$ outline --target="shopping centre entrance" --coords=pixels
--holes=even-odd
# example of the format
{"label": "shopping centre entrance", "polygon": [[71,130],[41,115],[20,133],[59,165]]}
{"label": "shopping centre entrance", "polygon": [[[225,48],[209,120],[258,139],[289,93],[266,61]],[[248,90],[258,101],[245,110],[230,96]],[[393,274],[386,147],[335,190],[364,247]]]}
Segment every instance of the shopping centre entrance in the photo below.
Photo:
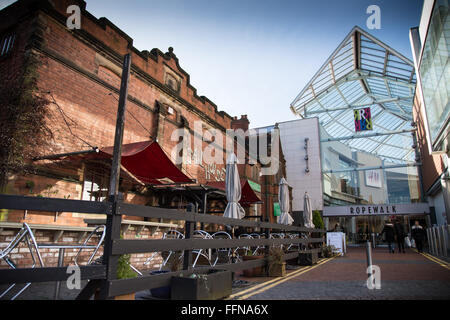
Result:
{"label": "shopping centre entrance", "polygon": [[384,241],[380,234],[385,224],[388,220],[399,220],[404,226],[406,233],[410,233],[412,225],[417,221],[424,227],[429,227],[431,223],[429,217],[430,209],[427,203],[414,203],[416,204],[398,205],[377,205],[351,206],[325,207],[323,213],[325,224],[325,228],[329,231],[336,231],[345,232],[348,244],[353,245],[363,244],[367,241],[373,241],[374,236],[377,245],[382,245]]}

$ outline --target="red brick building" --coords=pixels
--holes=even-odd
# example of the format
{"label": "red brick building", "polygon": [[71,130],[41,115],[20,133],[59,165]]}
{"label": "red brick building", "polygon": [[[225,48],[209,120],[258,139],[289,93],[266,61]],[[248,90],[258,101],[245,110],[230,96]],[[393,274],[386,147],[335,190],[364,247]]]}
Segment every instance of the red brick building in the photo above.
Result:
{"label": "red brick building", "polygon": [[[246,116],[232,118],[206,97],[197,95],[197,90],[191,85],[189,74],[182,69],[172,47],[164,53],[157,49],[141,52],[133,46],[133,40],[106,18],[97,19],[86,10],[86,3],[81,0],[42,1],[36,0],[21,0],[0,11],[0,38],[4,46],[0,58],[0,81],[7,83],[16,79],[29,62],[26,57],[35,57],[37,62],[35,73],[37,89],[35,93],[49,100],[46,122],[55,138],[39,152],[41,159],[30,162],[35,174],[10,173],[6,193],[26,195],[100,201],[106,197],[110,167],[109,161],[91,160],[78,152],[113,146],[123,56],[130,53],[132,63],[123,143],[156,142],[170,159],[172,152],[180,142],[184,143],[191,139],[191,146],[195,146],[194,137],[197,123],[203,132],[209,130],[221,133],[224,140],[203,139],[201,147],[205,152],[208,146],[217,145],[223,150],[222,163],[210,165],[194,162],[202,155],[187,149],[182,152],[183,163],[176,166],[193,181],[189,186],[164,183],[155,186],[144,184],[131,174],[122,173],[121,190],[125,201],[136,204],[185,209],[188,203],[195,203],[200,212],[223,212],[226,202],[223,191],[207,185],[225,181],[226,145],[226,130],[234,128],[248,129],[249,121]],[[23,222],[32,224],[39,241],[76,241],[92,228],[87,219],[95,218],[97,222],[105,217],[70,213],[9,211],[2,213],[0,243],[7,244]],[[283,171],[272,177],[260,177],[261,163],[239,164],[240,177],[248,182],[254,195],[263,201],[277,198],[278,183]],[[160,237],[165,230],[178,227],[175,221],[142,221],[138,218],[124,217],[123,228],[126,237],[137,238]],[[265,220],[273,221],[273,204],[265,205],[258,201],[246,204],[247,215],[259,215]],[[81,10],[81,29],[70,30],[66,25],[68,5],[77,4]],[[148,255],[135,255],[132,262],[138,266]],[[57,260],[49,250],[45,263],[54,264]],[[177,130],[184,133],[182,139],[172,134]],[[28,261],[18,253],[17,258]],[[77,156],[66,156],[75,152]],[[56,233],[54,229],[65,231]]]}

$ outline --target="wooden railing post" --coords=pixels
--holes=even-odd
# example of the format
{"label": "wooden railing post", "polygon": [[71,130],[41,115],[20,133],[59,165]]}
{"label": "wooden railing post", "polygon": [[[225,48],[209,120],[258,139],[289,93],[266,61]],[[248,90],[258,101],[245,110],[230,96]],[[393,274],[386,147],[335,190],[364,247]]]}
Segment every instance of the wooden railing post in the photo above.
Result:
{"label": "wooden railing post", "polygon": [[[192,251],[190,250],[186,250],[184,251],[183,270],[187,270],[191,267],[192,263]],[[190,239],[194,233],[194,229],[195,223],[189,221],[185,221],[185,239]],[[188,210],[186,211],[190,212],[194,212],[195,211],[194,206],[189,206]]]}
{"label": "wooden railing post", "polygon": [[119,256],[112,254],[113,241],[120,239],[121,223],[121,219],[119,192],[120,170],[125,118],[126,106],[128,95],[128,88],[131,64],[131,54],[126,54],[124,58],[121,83],[118,108],[115,134],[114,147],[111,171],[109,193],[109,200],[112,204],[112,210],[111,214],[107,216],[106,227],[106,232],[104,250],[104,257],[103,261],[106,265],[106,278],[102,285],[100,293],[100,299],[106,299],[110,298],[109,289],[109,281],[116,279],[117,275],[117,265]]}

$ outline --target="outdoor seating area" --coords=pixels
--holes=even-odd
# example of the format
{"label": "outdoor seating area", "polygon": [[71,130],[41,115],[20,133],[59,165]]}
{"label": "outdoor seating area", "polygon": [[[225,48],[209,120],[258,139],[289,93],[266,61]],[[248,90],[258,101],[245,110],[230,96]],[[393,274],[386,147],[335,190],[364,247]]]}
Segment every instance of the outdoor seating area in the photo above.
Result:
{"label": "outdoor seating area", "polygon": [[[189,214],[170,209],[171,218],[177,220],[186,220],[184,233],[172,228],[164,233],[161,239],[143,240],[115,240],[116,246],[128,242],[134,243],[130,250],[123,248],[113,250],[114,254],[120,255],[125,253],[154,252],[144,265],[150,264],[152,260],[159,256],[164,259],[157,271],[166,271],[155,275],[137,264],[131,267],[142,281],[133,289],[131,283],[129,289],[121,286],[113,290],[114,295],[131,290],[151,289],[152,285],[149,277],[161,278],[165,276],[168,282],[180,269],[191,273],[209,268],[236,271],[266,265],[265,258],[252,261],[244,261],[243,257],[247,255],[262,255],[267,258],[268,248],[276,246],[284,248],[286,259],[297,256],[301,251],[305,251],[309,243],[323,243],[323,238],[308,239],[306,235],[310,233],[310,229],[285,225],[255,222],[245,220],[224,218],[210,215]],[[27,270],[31,274],[26,277],[21,277],[20,281],[10,284],[6,291],[2,293],[2,298],[9,294],[10,299],[16,299],[34,282],[40,282],[54,278],[55,282],[55,299],[58,295],[60,282],[66,279],[66,275],[62,276],[56,272],[51,274],[58,268],[68,267],[63,265],[63,257],[66,250],[77,250],[70,264],[79,266],[83,274],[86,268],[103,267],[105,262],[105,239],[108,229],[104,224],[97,227],[84,239],[77,244],[69,245],[64,245],[40,243],[36,240],[30,227],[25,223],[22,228],[7,247],[1,251],[1,258],[8,263],[11,269],[18,270],[10,257],[12,252],[23,240],[32,257],[32,265]],[[194,224],[198,222],[224,224],[235,226],[243,225],[247,228],[263,228],[266,232],[244,234],[234,237],[230,233],[223,231],[211,233],[198,229],[193,231]],[[58,249],[61,257],[58,262],[58,267],[48,267],[43,263],[40,251],[44,249]],[[156,216],[154,214],[165,215],[154,208],[131,205],[127,205],[126,211],[128,216],[133,211],[140,215]],[[38,269],[49,270],[48,274],[41,279],[36,278],[37,273],[30,272]],[[0,196],[3,205],[9,203],[17,208],[17,201],[5,201],[5,197],[13,197],[17,200],[16,196]],[[38,202],[50,202],[54,199],[32,199],[36,201],[33,206],[35,211]],[[177,270],[170,267],[174,259],[179,261]],[[154,285],[158,286],[163,279],[155,280]],[[276,228],[283,232],[269,232]],[[2,277],[2,284],[9,277]],[[1,274],[9,270],[0,270]],[[129,279],[135,284],[136,279]],[[170,241],[177,241],[175,245]],[[14,290],[18,291],[11,296]],[[84,274],[89,277],[89,272]]]}
{"label": "outdoor seating area", "polygon": [[[70,263],[76,266],[85,265],[90,265],[98,262],[94,259],[99,250],[104,243],[106,232],[106,226],[102,225],[95,228],[87,236],[82,242],[75,244],[39,243],[36,239],[31,227],[25,222],[22,228],[13,239],[6,248],[0,251],[0,259],[3,259],[13,270],[18,268],[11,257],[13,253],[18,251],[19,246],[23,241],[31,258],[31,269],[45,267],[41,251],[45,250],[54,249],[59,250],[58,259],[58,267],[63,267],[66,250],[71,250],[76,252]],[[7,289],[0,293],[0,300],[10,292],[11,298],[9,299],[14,300],[22,294],[32,283],[28,282],[21,288],[14,283],[10,285]],[[59,295],[60,283],[56,281],[55,286],[54,298],[58,299]],[[15,289],[16,293],[12,293]]]}
{"label": "outdoor seating area", "polygon": [[[283,177],[280,182],[278,194],[281,212],[277,223],[247,220],[245,212],[240,203],[242,187],[246,183],[239,178],[236,155],[232,154],[227,161],[225,185],[227,204],[222,215],[200,214],[192,210],[186,211],[175,209],[136,205],[122,202],[119,196],[112,202],[106,201],[101,203],[75,200],[0,195],[0,207],[8,209],[42,211],[53,210],[62,212],[67,211],[106,214],[106,219],[86,219],[94,227],[84,239],[80,237],[76,243],[41,243],[37,241],[30,226],[26,223],[4,250],[0,251],[0,256],[12,270],[20,270],[12,259],[14,250],[18,250],[20,242],[24,241],[32,260],[31,268],[26,269],[29,277],[19,277],[0,295],[15,300],[34,282],[55,281],[54,299],[58,299],[62,280],[68,276],[55,271],[64,270],[70,265],[79,267],[83,278],[90,279],[87,286],[79,293],[78,299],[90,299],[94,294],[98,297],[100,283],[95,279],[105,277],[104,268],[111,263],[113,257],[119,257],[122,273],[117,275],[117,280],[112,278],[109,284],[108,295],[100,298],[107,298],[129,294],[142,290],[159,289],[164,282],[166,286],[182,271],[191,275],[201,274],[205,277],[213,273],[227,271],[231,277],[217,276],[224,281],[224,286],[231,289],[232,273],[257,268],[263,270],[268,265],[271,255],[277,255],[276,262],[284,267],[284,261],[299,259],[301,253],[320,252],[321,248],[313,248],[316,242],[320,247],[324,241],[324,237],[312,238],[313,232],[322,234],[326,231],[309,228],[292,226],[293,220],[290,214],[289,192],[287,182]],[[145,226],[152,228],[169,227],[159,239],[153,235],[150,239],[134,240],[121,236],[132,226],[137,226],[136,237]],[[58,250],[57,268],[45,266],[41,250]],[[141,264],[126,262],[123,266],[124,256],[149,252],[153,253]],[[305,220],[311,227],[312,212],[308,208],[305,212]],[[205,297],[222,297],[228,289],[221,293],[205,292]],[[158,219],[160,222],[130,220],[133,216],[148,219]],[[16,293],[11,294],[18,283],[26,283]],[[46,277],[40,278],[39,269],[47,271]],[[70,260],[64,259],[67,251],[72,251]],[[113,231],[114,225],[118,226],[119,233]],[[126,215],[128,220],[123,220],[121,215]],[[8,271],[0,269],[0,275]],[[171,223],[162,223],[167,219]],[[2,280],[3,284],[11,281]],[[167,290],[164,297],[168,299]],[[1,279],[12,279],[8,276]],[[259,271],[263,274],[269,271]],[[176,291],[173,296],[178,297]]]}

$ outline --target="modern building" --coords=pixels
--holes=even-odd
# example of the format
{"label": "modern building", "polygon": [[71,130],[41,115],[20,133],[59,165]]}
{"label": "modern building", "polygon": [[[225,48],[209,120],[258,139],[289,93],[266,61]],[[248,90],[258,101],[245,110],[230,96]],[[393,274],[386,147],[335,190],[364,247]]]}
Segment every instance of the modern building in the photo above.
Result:
{"label": "modern building", "polygon": [[424,194],[430,206],[432,212],[431,216],[432,224],[447,225],[450,221],[450,193],[448,165],[448,160],[450,149],[449,141],[450,95],[450,67],[449,56],[450,32],[449,3],[445,0],[425,0],[419,27],[410,29],[410,39],[417,78],[416,94],[414,100],[413,116],[418,128],[418,143],[422,165]]}
{"label": "modern building", "polygon": [[293,189],[293,208],[301,215],[304,191],[308,191],[314,209],[322,211],[326,226],[329,230],[338,227],[347,233],[350,242],[364,241],[373,233],[380,233],[386,219],[399,218],[408,226],[418,219],[424,224],[430,223],[430,208],[421,189],[422,182],[421,165],[416,140],[417,126],[414,122],[413,109],[416,81],[414,63],[403,55],[359,27],[355,26],[298,95],[291,105],[291,111],[301,119],[280,124],[282,144],[285,153],[287,174]]}

